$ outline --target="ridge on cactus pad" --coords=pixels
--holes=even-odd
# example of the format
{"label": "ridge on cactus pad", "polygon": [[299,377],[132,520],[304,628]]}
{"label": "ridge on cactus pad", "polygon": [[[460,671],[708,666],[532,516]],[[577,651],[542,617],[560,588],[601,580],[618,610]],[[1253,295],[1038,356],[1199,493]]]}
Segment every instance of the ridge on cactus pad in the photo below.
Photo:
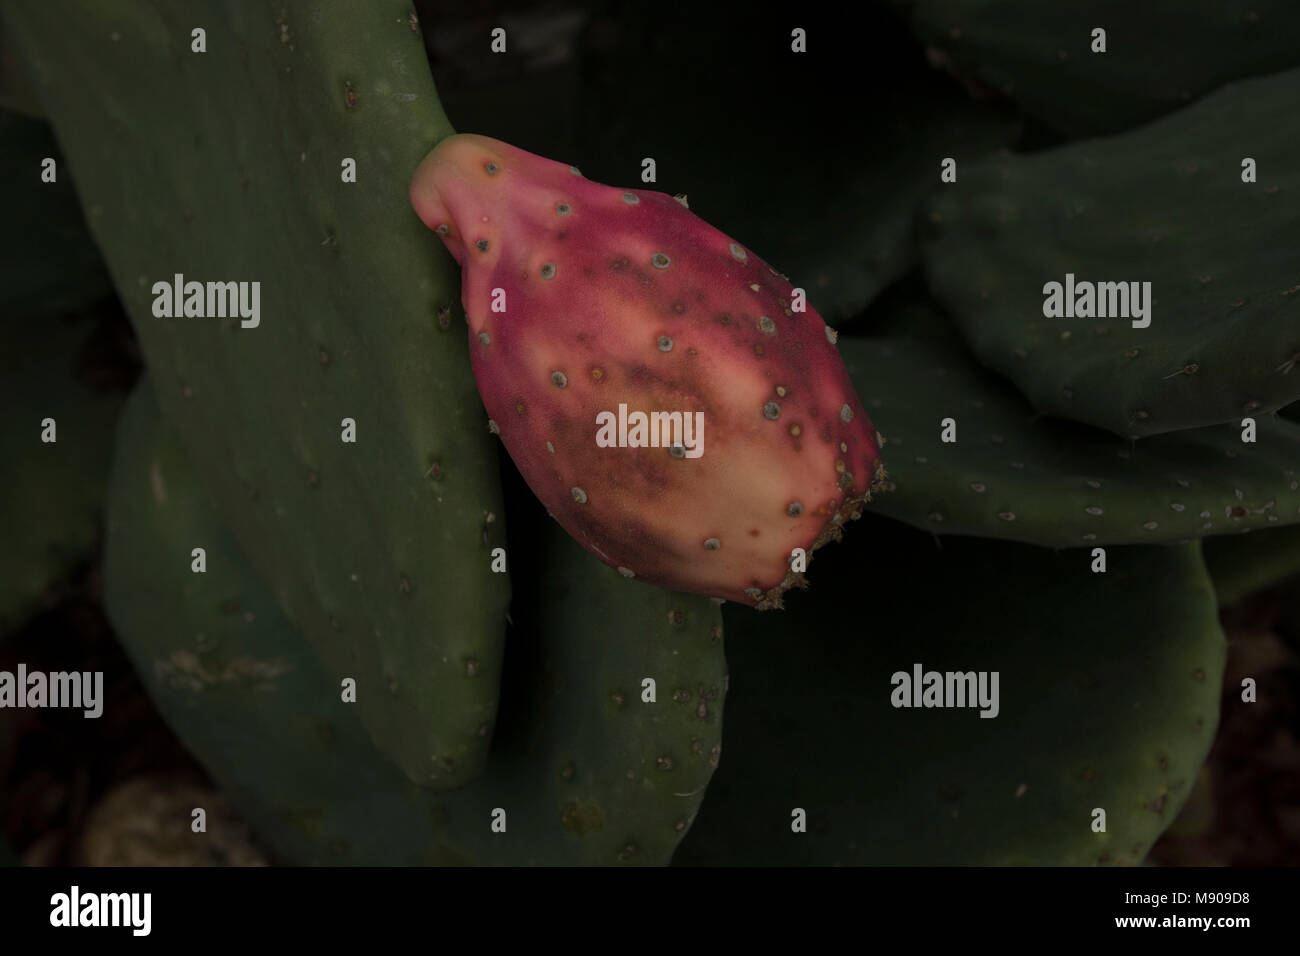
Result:
{"label": "ridge on cactus pad", "polygon": [[474,375],[491,422],[531,489],[579,544],[628,578],[768,609],[781,606],[784,591],[805,585],[798,549],[806,555],[839,535],[883,481],[878,439],[835,347],[836,335],[789,281],[751,252],[690,212],[683,197],[597,185],[574,168],[483,136],[460,134],[444,139],[422,162],[411,183],[411,205],[463,267],[462,289]]}

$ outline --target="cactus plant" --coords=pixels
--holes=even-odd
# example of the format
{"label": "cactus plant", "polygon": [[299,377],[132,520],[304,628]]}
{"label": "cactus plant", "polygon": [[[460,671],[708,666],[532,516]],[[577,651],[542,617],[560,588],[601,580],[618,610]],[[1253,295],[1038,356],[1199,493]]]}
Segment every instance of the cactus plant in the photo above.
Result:
{"label": "cactus plant", "polygon": [[[462,39],[429,3],[430,38],[405,2],[113,5],[12,0],[0,9],[0,102],[19,54],[71,177],[149,369],[116,428],[63,384],[78,336],[48,319],[13,328],[0,361],[40,357],[4,379],[19,471],[8,487],[9,579],[37,564],[32,501],[73,513],[78,555],[86,552],[107,441],[115,441],[102,580],[112,630],[161,716],[209,774],[220,799],[169,774],[86,794],[104,817],[142,791],[194,861],[251,832],[263,846],[224,857],[307,864],[1137,863],[1190,796],[1221,706],[1224,643],[1215,608],[1286,573],[1300,511],[1296,291],[1289,261],[1296,143],[1287,112],[1300,70],[1229,85],[1138,131],[1066,146],[1024,85],[994,104],[978,78],[1000,68],[977,26],[922,52],[894,12],[952,10],[931,0],[870,6],[867,37],[811,10],[790,26],[703,9],[678,18],[649,1],[503,18],[504,35],[467,16]],[[678,394],[707,398],[733,455],[688,494],[582,453],[591,390],[563,367],[590,349],[612,357],[652,412]],[[1147,328],[1043,318],[1043,285],[1072,273],[1085,280],[1153,280],[1155,315]],[[1063,107],[1064,127],[1117,129],[1171,107],[1166,89],[1140,89],[1128,47],[1117,43],[1114,71],[1087,64],[1098,89]],[[767,431],[813,400],[844,414],[799,450],[827,510],[739,520],[792,476]],[[880,457],[893,484],[779,613],[755,612],[801,578],[796,547],[838,535],[832,511],[859,498]],[[100,430],[71,488],[72,449],[37,458],[23,422],[59,388],[59,438]],[[29,180],[42,127],[2,143],[29,208],[63,222],[58,193]],[[213,316],[202,297],[166,294],[184,281],[259,285],[258,314]],[[570,41],[581,51],[523,98],[500,104],[485,81],[522,61],[562,63]],[[663,555],[702,521],[758,533],[763,571],[732,561],[734,532],[700,537],[684,559]],[[552,457],[618,491],[649,479],[585,528],[574,513],[598,497],[547,469]],[[457,123],[497,138],[454,135],[426,69],[425,38],[437,69],[467,85]],[[607,541],[658,559],[649,585],[610,572]],[[1189,99],[1246,72],[1233,34]],[[840,334],[794,307],[792,286],[749,251],[751,243],[797,279]],[[48,281],[0,276],[0,294],[57,309]],[[177,807],[212,800],[212,842],[176,822]],[[748,330],[696,322],[689,309],[725,298]],[[650,264],[600,279],[600,257],[621,244]],[[607,189],[568,171],[572,161],[599,179],[689,194]],[[622,338],[657,320],[681,323],[638,346]],[[1115,7],[1114,41],[1150,13]],[[1040,77],[1037,39],[1013,72]],[[592,272],[588,290],[564,283],[574,260]],[[502,138],[566,160],[560,167],[504,145]],[[657,298],[688,272],[687,297]],[[1295,15],[1265,4],[1261,25]],[[870,91],[845,113],[842,89]],[[1261,70],[1283,45],[1267,37]]]}
{"label": "cactus plant", "polygon": [[[1138,4],[1122,0],[1094,0],[1086,4],[1055,4],[1048,10],[1035,0],[917,0],[911,7],[911,23],[936,60],[952,71],[1010,97],[1044,121],[1078,136],[1118,131],[1158,117],[1234,79],[1261,75],[1300,64],[1293,41],[1300,28],[1300,8],[1287,0],[1151,0]],[[1105,49],[1098,49],[1096,29],[1105,30]]]}
{"label": "cactus plant", "polygon": [[885,491],[865,507],[934,533],[976,535],[1062,548],[1096,544],[1147,544],[1180,541],[1300,523],[1300,426],[1281,418],[1259,417],[1252,442],[1242,442],[1242,429],[1233,425],[1209,426],[1132,442],[1074,423],[1042,418],[1004,381],[977,366],[968,353],[941,342],[900,337],[840,338],[840,348],[863,402],[886,440],[882,452],[890,467]]}
{"label": "cactus plant", "polygon": [[[336,679],[352,676],[360,686],[357,708],[368,729],[411,779],[429,786],[457,786],[482,772],[495,711],[508,595],[507,577],[490,571],[491,549],[502,542],[503,522],[494,449],[474,392],[463,339],[449,328],[456,298],[451,270],[432,255],[436,242],[410,213],[405,194],[410,172],[432,143],[450,132],[425,68],[418,28],[405,1],[385,0],[340,15],[316,16],[308,4],[233,7],[218,2],[129,10],[79,3],[75,14],[40,3],[7,4],[2,15],[68,157],[89,221],[138,335],[161,405],[215,492],[227,521],[283,609],[322,653]],[[197,281],[260,281],[260,320],[156,316],[154,283],[170,286],[176,273]],[[207,29],[207,53],[192,52],[192,29]],[[358,183],[341,181],[346,160],[355,160]],[[345,418],[354,422],[356,443],[344,442]]]}
{"label": "cactus plant", "polygon": [[[720,610],[706,599],[657,590],[600,573],[601,565],[552,526],[526,528],[536,548],[523,574],[536,576],[531,628],[513,640],[503,709],[486,774],[459,790],[437,793],[411,785],[371,743],[331,674],[281,611],[228,532],[146,383],[138,387],[123,414],[111,485],[105,588],[111,618],[153,700],[264,840],[286,861],[317,864],[584,863],[665,863],[693,818],[718,757],[725,679]],[[177,558],[198,541],[206,546],[206,572],[196,573]],[[644,679],[657,682],[656,703],[645,702]],[[505,832],[491,829],[496,809],[505,810]]]}
{"label": "cactus plant", "polygon": [[[783,617],[725,611],[731,681],[724,758],[695,825],[674,862],[734,865],[811,864],[1131,864],[1139,862],[1187,797],[1215,732],[1226,647],[1198,546],[1112,548],[1107,573],[1094,575],[1079,550],[1054,555],[1023,545],[951,538],[937,549],[929,536],[868,515],[868,534],[845,539],[856,560],[830,563],[812,592],[793,595]],[[972,709],[904,709],[893,706],[893,673],[911,673],[915,663],[939,672],[998,671],[997,717],[983,719]],[[862,619],[860,568],[871,567],[873,592],[886,595],[909,593],[914,581],[925,580],[924,600],[873,600],[868,624]],[[806,812],[806,832],[794,832],[795,810]],[[1105,831],[1094,830],[1095,809],[1106,810]]]}
{"label": "cactus plant", "polygon": [[[1002,158],[969,170],[932,200],[927,210],[926,276],[982,362],[1010,377],[1040,412],[1093,424],[1124,436],[1141,436],[1262,416],[1300,398],[1300,300],[1292,252],[1298,217],[1291,197],[1300,185],[1300,132],[1290,118],[1300,90],[1299,69],[1227,86],[1200,102],[1131,133],[1034,154]],[[1047,282],[1062,283],[1075,274],[1085,282],[1150,282],[1147,318],[1046,318]],[[1257,162],[1258,182],[1244,182],[1246,159]]]}

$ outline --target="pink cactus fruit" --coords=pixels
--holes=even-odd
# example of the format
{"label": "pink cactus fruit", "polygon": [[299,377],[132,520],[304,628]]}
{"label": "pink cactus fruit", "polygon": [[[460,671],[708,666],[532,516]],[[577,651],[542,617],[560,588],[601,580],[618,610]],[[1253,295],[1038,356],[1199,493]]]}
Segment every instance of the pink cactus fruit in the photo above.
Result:
{"label": "pink cactus fruit", "polygon": [[[763,608],[779,607],[786,589],[806,586],[799,557],[836,538],[883,481],[878,439],[835,346],[836,335],[811,307],[796,312],[791,283],[758,257],[690,212],[683,201],[658,192],[618,189],[589,181],[576,169],[483,136],[459,134],[442,141],[421,163],[410,186],[411,203],[421,220],[438,234],[461,267],[474,375],[487,412],[519,471],[553,516],[583,547],[626,576],[671,589],[699,593]],[[651,426],[638,430],[638,411]]]}

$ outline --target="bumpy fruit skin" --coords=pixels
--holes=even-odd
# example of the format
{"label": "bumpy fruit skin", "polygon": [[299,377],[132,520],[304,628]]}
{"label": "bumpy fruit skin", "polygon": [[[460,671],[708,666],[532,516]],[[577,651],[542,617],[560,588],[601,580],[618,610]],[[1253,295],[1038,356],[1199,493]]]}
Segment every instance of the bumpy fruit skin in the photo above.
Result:
{"label": "bumpy fruit skin", "polygon": [[[411,183],[411,203],[422,221],[438,233],[463,270],[463,294],[474,374],[487,412],[524,479],[570,535],[605,563],[640,581],[765,608],[780,607],[783,591],[806,582],[791,566],[794,548],[810,552],[839,534],[883,480],[878,437],[856,395],[829,329],[815,310],[791,311],[792,285],[764,261],[691,213],[683,201],[658,192],[615,188],[588,181],[575,168],[479,135],[459,134],[444,140],[422,161]],[[702,455],[671,447],[599,447],[597,415],[619,411],[703,413]]]}

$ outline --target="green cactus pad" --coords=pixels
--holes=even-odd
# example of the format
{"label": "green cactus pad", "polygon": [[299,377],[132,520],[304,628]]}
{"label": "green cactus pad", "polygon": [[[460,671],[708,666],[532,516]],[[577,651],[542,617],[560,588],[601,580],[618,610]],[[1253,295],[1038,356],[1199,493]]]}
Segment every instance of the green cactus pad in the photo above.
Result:
{"label": "green cactus pad", "polygon": [[[99,253],[89,235],[72,183],[72,177],[45,122],[0,110],[0,207],[6,211],[0,223],[0,315],[7,319],[29,319],[32,313],[52,315],[81,308],[112,294],[112,285]],[[55,159],[55,182],[42,182],[43,160]]]}
{"label": "green cactus pad", "polygon": [[[1089,135],[1125,129],[1169,112],[1231,80],[1269,73],[1300,64],[1294,40],[1300,33],[1300,7],[1289,0],[1107,0],[1046,5],[1040,0],[915,0],[912,17],[913,27],[936,63],[1011,98],[1040,119],[1072,135]],[[1106,30],[1106,53],[1093,53],[1093,29]]]}
{"label": "green cactus pad", "polygon": [[[122,403],[122,393],[96,390],[75,378],[79,354],[92,330],[84,317],[70,322],[48,315],[0,324],[0,451],[4,477],[0,481],[0,527],[4,528],[0,559],[0,634],[23,621],[52,585],[90,555],[100,536],[105,485],[112,448],[112,424]],[[56,442],[42,442],[42,421],[54,418]]]}
{"label": "green cactus pad", "polygon": [[[1292,120],[1300,94],[1300,69],[1231,85],[1182,111],[1123,136],[1077,144],[1034,155],[1001,158],[968,170],[958,183],[942,188],[929,206],[925,266],[932,290],[953,315],[981,361],[1011,378],[1041,412],[1086,422],[1125,436],[1141,436],[1265,415],[1300,397],[1300,277],[1295,268],[1296,196],[1300,189],[1300,126]],[[1150,327],[1137,329],[1125,318],[1045,318],[1045,283],[1065,283],[1067,273],[1087,282],[1151,282]],[[1242,183],[1243,157],[1258,163],[1258,182]]]}
{"label": "green cactus pad", "polygon": [[[1132,442],[1076,423],[1042,418],[1001,378],[979,368],[968,354],[941,343],[901,337],[859,338],[842,336],[838,344],[861,400],[885,441],[882,453],[888,472],[889,488],[867,507],[933,533],[986,536],[1059,548],[1093,545],[1164,543],[1300,523],[1300,425],[1267,415],[1256,419],[1256,442],[1243,444],[1239,425],[1211,426]],[[944,419],[954,420],[956,442],[943,442]]]}
{"label": "green cactus pad", "polygon": [[[173,422],[232,530],[281,608],[320,652],[332,682],[351,676],[359,683],[357,710],[376,742],[421,786],[458,787],[482,771],[495,713],[508,598],[507,576],[490,572],[491,549],[504,541],[497,461],[471,375],[458,306],[460,280],[408,204],[409,179],[420,159],[449,129],[428,74],[419,28],[405,0],[339,6],[294,2],[233,6],[215,1],[125,9],[91,3],[7,3],[2,14],[68,157],[91,226],[136,329],[164,414]],[[155,318],[152,285],[178,274],[199,282],[261,281],[261,325],[242,329],[237,318]],[[205,28],[207,53],[192,52],[191,30]],[[341,442],[343,418],[356,420],[356,444]],[[344,160],[356,160],[357,183],[342,182]]]}
{"label": "green cactus pad", "polygon": [[[705,598],[674,594],[624,580],[549,525],[515,549],[516,575],[536,584],[538,628],[511,645],[502,711],[485,774],[461,789],[439,793],[413,786],[374,748],[350,705],[342,702],[339,682],[284,616],[227,531],[147,388],[141,387],[124,411],[112,484],[104,589],[110,617],[155,705],[264,841],[285,861],[306,864],[665,863],[696,812],[717,759],[725,678],[720,609]],[[190,549],[206,547],[207,572],[191,572]],[[658,703],[641,702],[641,680],[656,679]],[[506,833],[489,830],[494,808],[506,810]]]}
{"label": "green cactus pad", "polygon": [[1300,525],[1247,534],[1207,539],[1203,544],[1205,560],[1221,607],[1232,606],[1254,592],[1270,587],[1300,573]]}
{"label": "green cactus pad", "polygon": [[[541,545],[524,571],[516,564],[516,576],[537,580],[536,634],[511,643],[511,653],[522,653],[523,661],[511,665],[526,676],[521,700],[503,700],[502,729],[494,746],[491,782],[511,795],[538,793],[520,804],[527,833],[547,834],[544,842],[511,859],[544,864],[550,858],[598,864],[617,863],[665,864],[694,819],[719,759],[723,708],[727,682],[721,608],[708,598],[674,592],[625,579],[585,551],[548,518],[524,540]],[[656,702],[646,702],[645,678],[655,680]],[[564,834],[552,832],[558,814]]]}
{"label": "green cactus pad", "polygon": [[[818,557],[813,591],[789,598],[784,614],[757,614],[741,607],[725,609],[731,682],[723,758],[695,826],[673,861],[682,864],[1074,865],[1139,863],[1190,793],[1215,732],[1225,651],[1212,590],[1196,546],[1114,548],[1106,575],[1090,573],[1088,552],[1076,550],[1054,555],[1028,546],[964,539],[935,540],[885,519],[867,516],[843,544]],[[919,664],[926,670],[999,672],[999,716],[981,719],[978,708],[894,708],[892,675]],[[791,832],[794,809],[807,811],[807,832]],[[1092,832],[1094,808],[1106,810],[1106,832]]]}

